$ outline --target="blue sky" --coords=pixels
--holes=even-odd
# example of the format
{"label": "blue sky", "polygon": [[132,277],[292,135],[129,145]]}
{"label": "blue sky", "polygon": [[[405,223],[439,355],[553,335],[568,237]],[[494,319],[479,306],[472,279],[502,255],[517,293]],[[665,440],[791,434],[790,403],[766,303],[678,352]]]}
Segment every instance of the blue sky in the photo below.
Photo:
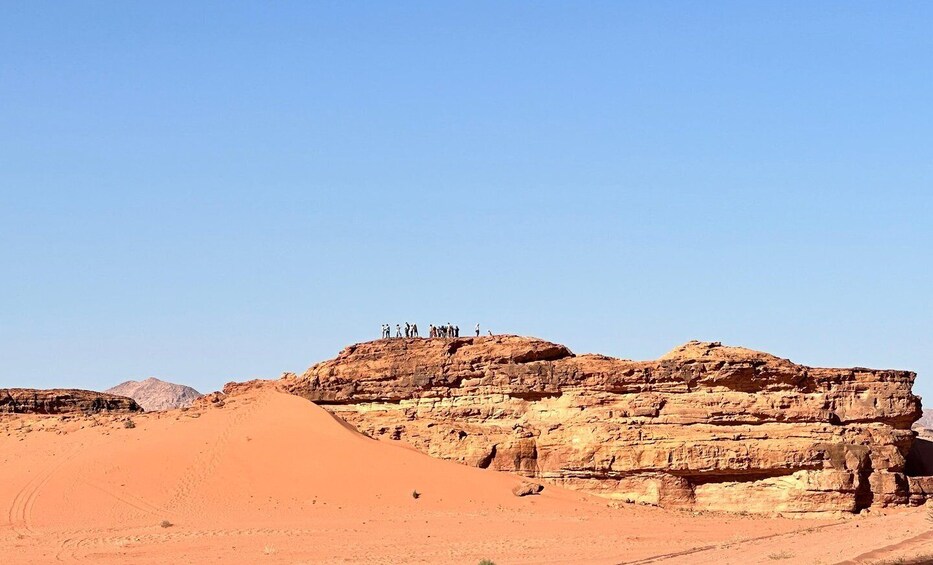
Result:
{"label": "blue sky", "polygon": [[351,343],[378,337],[382,322],[454,323],[547,338],[576,350],[639,359],[653,358],[689,339],[717,340],[769,351],[811,365],[907,368],[919,372],[917,392],[933,399],[933,70],[933,3],[463,2],[255,2],[37,2],[0,3],[0,386],[105,388],[127,379],[154,376],[213,391],[225,382],[301,370]]}

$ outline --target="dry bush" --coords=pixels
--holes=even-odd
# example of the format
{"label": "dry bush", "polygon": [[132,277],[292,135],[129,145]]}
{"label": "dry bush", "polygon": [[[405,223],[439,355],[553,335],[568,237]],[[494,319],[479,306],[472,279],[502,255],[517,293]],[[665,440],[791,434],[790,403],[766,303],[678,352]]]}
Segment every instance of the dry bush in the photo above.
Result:
{"label": "dry bush", "polygon": [[871,565],[928,565],[933,563],[933,553],[929,553],[927,554],[918,554],[912,557],[903,557],[888,559],[880,561],[872,562]]}

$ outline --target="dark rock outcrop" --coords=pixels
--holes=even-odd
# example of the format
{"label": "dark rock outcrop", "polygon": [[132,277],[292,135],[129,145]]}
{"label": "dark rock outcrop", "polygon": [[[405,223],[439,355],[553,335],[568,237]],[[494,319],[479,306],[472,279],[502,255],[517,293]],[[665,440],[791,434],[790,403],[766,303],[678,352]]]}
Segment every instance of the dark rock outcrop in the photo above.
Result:
{"label": "dark rock outcrop", "polygon": [[102,412],[138,412],[143,410],[133,399],[112,394],[76,389],[50,389],[46,390],[34,389],[13,388],[9,389],[0,389],[0,413],[65,414],[86,414]]}

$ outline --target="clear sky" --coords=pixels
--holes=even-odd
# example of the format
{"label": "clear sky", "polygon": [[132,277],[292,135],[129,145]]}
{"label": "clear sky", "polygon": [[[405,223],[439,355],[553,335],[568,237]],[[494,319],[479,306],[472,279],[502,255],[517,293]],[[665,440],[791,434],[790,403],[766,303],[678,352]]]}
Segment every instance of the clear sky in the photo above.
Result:
{"label": "clear sky", "polygon": [[26,2],[0,3],[0,386],[105,388],[127,379],[155,376],[210,391],[226,382],[301,370],[352,343],[378,337],[381,323],[446,323],[542,337],[584,351],[647,360],[693,338],[763,349],[810,365],[903,368],[919,372],[917,392],[933,397],[933,2],[422,2]]}

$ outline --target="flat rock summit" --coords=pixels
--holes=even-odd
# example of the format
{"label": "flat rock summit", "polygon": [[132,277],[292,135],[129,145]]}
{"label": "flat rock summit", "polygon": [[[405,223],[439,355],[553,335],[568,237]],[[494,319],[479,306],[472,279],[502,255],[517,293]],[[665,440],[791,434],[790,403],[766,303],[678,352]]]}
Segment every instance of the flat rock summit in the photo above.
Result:
{"label": "flat rock summit", "polygon": [[600,355],[574,355],[566,346],[516,335],[449,339],[387,339],[348,346],[336,358],[314,365],[302,375],[286,374],[275,386],[325,406],[370,436],[404,441],[431,455],[478,467],[503,470],[618,500],[692,510],[740,511],[800,515],[855,513],[865,508],[922,502],[928,479],[908,477],[904,469],[915,435],[910,426],[921,416],[920,399],[910,391],[916,374],[900,370],[811,368],[763,352],[706,342],[690,342],[653,361],[628,361]]}

